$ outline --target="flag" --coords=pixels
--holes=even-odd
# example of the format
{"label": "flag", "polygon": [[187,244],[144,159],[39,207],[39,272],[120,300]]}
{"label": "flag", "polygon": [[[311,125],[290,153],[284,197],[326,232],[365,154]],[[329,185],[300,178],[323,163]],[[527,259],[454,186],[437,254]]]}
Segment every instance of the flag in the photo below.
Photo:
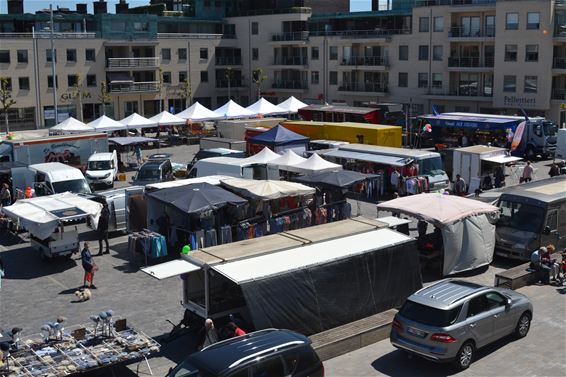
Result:
{"label": "flag", "polygon": [[518,125],[516,130],[514,134],[510,150],[512,151],[516,150],[519,146],[520,145],[525,126],[526,126],[526,121],[523,121]]}

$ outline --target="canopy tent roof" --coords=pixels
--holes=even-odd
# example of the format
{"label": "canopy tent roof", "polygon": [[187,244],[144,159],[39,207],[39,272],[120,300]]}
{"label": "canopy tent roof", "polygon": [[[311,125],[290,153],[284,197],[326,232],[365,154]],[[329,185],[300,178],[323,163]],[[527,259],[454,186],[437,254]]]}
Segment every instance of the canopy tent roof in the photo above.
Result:
{"label": "canopy tent roof", "polygon": [[253,112],[244,108],[236,103],[232,100],[230,100],[221,107],[213,111],[222,117],[227,119],[234,118],[247,118],[255,116]]}
{"label": "canopy tent roof", "polygon": [[452,195],[444,195],[437,193],[424,193],[422,194],[402,197],[385,202],[377,205],[378,210],[399,212],[434,224],[438,226],[446,226],[468,217],[483,214],[497,213],[499,209],[493,205],[479,201],[458,196]]}
{"label": "canopy tent roof", "polygon": [[146,193],[148,197],[153,198],[163,203],[171,205],[183,212],[189,214],[199,213],[206,210],[214,210],[219,209],[228,204],[237,205],[247,204],[246,200],[222,188],[206,183],[197,183],[188,186],[184,186],[168,188]]}
{"label": "canopy tent roof", "polygon": [[184,186],[197,183],[208,183],[212,185],[220,185],[222,180],[231,178],[230,176],[222,175],[210,175],[212,176],[197,177],[164,182],[149,184],[145,186],[145,190],[147,191],[165,189],[167,188]]}
{"label": "canopy tent roof", "polygon": [[375,175],[365,174],[348,170],[341,170],[337,171],[317,173],[309,175],[297,177],[293,180],[303,183],[317,184],[334,187],[345,188],[368,179],[378,177]]}
{"label": "canopy tent roof", "polygon": [[221,181],[222,185],[246,197],[264,199],[277,199],[283,197],[306,195],[313,194],[315,193],[315,189],[301,184],[287,181],[267,180],[256,180],[236,178],[231,178]]}
{"label": "canopy tent roof", "polygon": [[50,128],[48,132],[63,133],[73,133],[92,132],[96,130],[93,127],[82,122],[78,120],[73,117],[70,117],[62,122]]}
{"label": "canopy tent roof", "polygon": [[273,160],[269,161],[269,164],[277,165],[280,167],[293,166],[303,162],[307,160],[304,158],[296,154],[293,150],[289,149],[287,150],[286,150],[284,154],[277,158]]}
{"label": "canopy tent roof", "polygon": [[170,113],[167,111],[162,111],[162,112],[148,119],[151,121],[156,123],[161,126],[178,125],[182,125],[186,123],[186,120]]}
{"label": "canopy tent roof", "polygon": [[352,159],[362,161],[366,161],[384,165],[394,166],[398,167],[402,167],[407,165],[414,161],[413,159],[390,156],[368,153],[363,153],[351,151],[335,149],[324,153],[324,155],[336,158],[348,159]]}
{"label": "canopy tent roof", "polygon": [[273,104],[262,97],[257,101],[253,104],[247,107],[246,109],[257,115],[261,114],[262,115],[274,115],[283,114],[287,113],[287,111]]}
{"label": "canopy tent roof", "polygon": [[185,119],[189,119],[193,121],[206,121],[210,120],[221,119],[222,116],[211,110],[202,105],[197,101],[192,105],[188,108],[177,114],[176,115],[177,117]]}
{"label": "canopy tent roof", "polygon": [[14,219],[19,220],[20,224],[32,234],[40,239],[44,239],[50,236],[58,226],[60,221],[65,221],[91,217],[93,227],[96,228],[102,205],[72,193],[67,192],[59,194],[18,200],[13,205],[1,208],[2,212]]}
{"label": "canopy tent roof", "polygon": [[121,123],[127,126],[127,128],[132,128],[136,129],[145,128],[149,128],[156,127],[157,123],[146,118],[142,116],[137,113],[134,113],[129,116],[121,120],[120,123]]}
{"label": "canopy tent roof", "polygon": [[87,125],[93,127],[95,131],[102,132],[109,132],[122,130],[126,130],[127,128],[125,125],[104,115],[87,124]]}
{"label": "canopy tent roof", "polygon": [[143,144],[151,142],[157,142],[158,140],[159,139],[136,136],[132,136],[134,137],[118,137],[108,138],[109,142],[122,146],[135,145],[139,144]]}
{"label": "canopy tent roof", "polygon": [[298,144],[306,144],[311,139],[307,137],[296,133],[287,129],[281,125],[277,125],[269,130],[249,138],[249,142],[256,144],[268,145],[273,146],[280,146]]}
{"label": "canopy tent roof", "polygon": [[313,153],[307,160],[303,162],[293,166],[289,166],[287,170],[300,173],[307,174],[311,174],[319,172],[325,172],[341,170],[343,169],[341,165],[332,163],[320,157],[317,153]]}
{"label": "canopy tent roof", "polygon": [[278,107],[282,109],[288,113],[297,113],[299,109],[308,106],[308,105],[300,101],[293,96],[292,96],[288,98],[288,99],[281,103],[277,105]]}
{"label": "canopy tent roof", "polygon": [[254,155],[244,159],[241,159],[242,162],[247,163],[267,163],[275,159],[280,157],[280,155],[274,152],[270,149],[266,147],[262,150],[262,151]]}

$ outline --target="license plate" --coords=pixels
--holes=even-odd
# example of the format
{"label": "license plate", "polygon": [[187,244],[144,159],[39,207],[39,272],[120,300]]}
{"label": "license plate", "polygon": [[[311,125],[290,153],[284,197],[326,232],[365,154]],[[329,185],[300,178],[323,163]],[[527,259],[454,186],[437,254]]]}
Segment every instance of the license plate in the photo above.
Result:
{"label": "license plate", "polygon": [[420,330],[415,328],[409,327],[407,328],[407,332],[416,336],[423,338],[426,336],[426,332]]}

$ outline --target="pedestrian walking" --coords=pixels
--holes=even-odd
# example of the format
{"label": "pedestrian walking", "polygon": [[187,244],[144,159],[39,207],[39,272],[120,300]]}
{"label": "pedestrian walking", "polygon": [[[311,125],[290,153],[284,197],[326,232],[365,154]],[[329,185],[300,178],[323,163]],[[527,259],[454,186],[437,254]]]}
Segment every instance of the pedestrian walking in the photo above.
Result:
{"label": "pedestrian walking", "polygon": [[456,180],[454,184],[454,191],[456,195],[460,196],[464,196],[467,194],[466,183],[464,179],[459,174],[456,175]]}
{"label": "pedestrian walking", "polygon": [[136,158],[138,165],[141,165],[142,161],[142,150],[140,145],[136,145],[134,149],[134,154],[136,157]]}
{"label": "pedestrian walking", "polygon": [[86,288],[96,289],[93,283],[94,272],[95,272],[97,268],[95,264],[90,251],[88,242],[84,242],[84,246],[81,252],[81,257],[82,265],[84,272],[83,287]]}
{"label": "pedestrian walking", "polygon": [[3,183],[2,188],[0,191],[0,203],[2,207],[8,206],[11,205],[12,197],[11,198],[11,193],[9,189],[9,185],[7,183]]}
{"label": "pedestrian walking", "polygon": [[532,181],[532,177],[534,170],[532,166],[530,161],[527,161],[527,165],[524,167],[522,175],[520,181],[520,183],[526,183]]}
{"label": "pedestrian walking", "polygon": [[99,252],[97,256],[103,255],[103,241],[105,242],[106,248],[105,254],[109,254],[109,244],[108,237],[109,219],[110,215],[108,205],[104,202],[99,219],[98,228],[97,227],[99,247]]}

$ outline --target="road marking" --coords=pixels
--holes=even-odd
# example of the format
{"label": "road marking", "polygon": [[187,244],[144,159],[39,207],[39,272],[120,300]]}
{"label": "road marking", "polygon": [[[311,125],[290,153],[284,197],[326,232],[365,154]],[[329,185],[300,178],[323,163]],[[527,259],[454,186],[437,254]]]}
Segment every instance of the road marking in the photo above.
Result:
{"label": "road marking", "polygon": [[65,290],[68,290],[69,288],[57,280],[50,276],[47,277],[47,278],[57,285],[61,287]]}

